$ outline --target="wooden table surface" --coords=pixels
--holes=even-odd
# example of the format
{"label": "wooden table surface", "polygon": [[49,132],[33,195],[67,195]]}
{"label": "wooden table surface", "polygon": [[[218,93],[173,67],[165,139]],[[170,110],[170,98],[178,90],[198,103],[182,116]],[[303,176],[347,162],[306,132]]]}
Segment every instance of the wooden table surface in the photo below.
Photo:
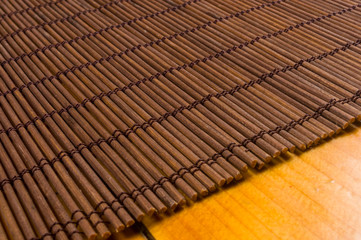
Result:
{"label": "wooden table surface", "polygon": [[306,152],[293,154],[280,159],[276,159],[262,171],[249,171],[244,180],[227,187],[196,203],[189,202],[187,207],[168,215],[148,218],[144,220],[144,226],[128,230],[112,238],[116,239],[142,240],[147,239],[167,240],[218,239],[327,239],[361,239],[361,127],[359,123],[357,127],[352,126],[348,131]]}

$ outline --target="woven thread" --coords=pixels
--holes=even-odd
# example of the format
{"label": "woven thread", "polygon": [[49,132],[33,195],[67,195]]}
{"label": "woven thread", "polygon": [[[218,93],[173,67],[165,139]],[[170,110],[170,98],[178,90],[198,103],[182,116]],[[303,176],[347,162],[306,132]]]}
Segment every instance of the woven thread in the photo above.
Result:
{"label": "woven thread", "polygon": [[[131,2],[131,0],[113,0],[108,3],[101,6],[97,8],[84,10],[73,15],[59,19],[54,20],[37,25],[28,27],[23,29],[19,29],[12,33],[6,35],[0,38],[0,43],[10,37],[14,37],[20,33],[25,33],[34,29],[38,29],[42,27],[55,24],[59,22],[63,23],[63,22],[72,20],[88,13],[92,13],[100,11],[101,9],[105,9],[114,5],[118,4],[122,2]],[[172,11],[175,11],[190,4],[195,3],[202,0],[191,0],[174,7],[170,7],[164,10],[158,11],[154,13],[139,17],[129,20],[117,25],[111,26],[109,28],[105,28],[108,30],[110,29],[123,27],[126,25],[130,25],[138,21],[149,18],[153,18],[159,15],[163,15]],[[101,33],[104,29],[92,33],[94,34],[94,36]],[[84,36],[73,39],[74,42],[80,39],[85,39]],[[44,52],[48,47],[52,48],[61,43],[49,46],[44,48]],[[41,49],[37,50],[41,52]],[[0,19],[0,23],[1,21],[3,19]],[[32,9],[30,8],[28,11]]]}

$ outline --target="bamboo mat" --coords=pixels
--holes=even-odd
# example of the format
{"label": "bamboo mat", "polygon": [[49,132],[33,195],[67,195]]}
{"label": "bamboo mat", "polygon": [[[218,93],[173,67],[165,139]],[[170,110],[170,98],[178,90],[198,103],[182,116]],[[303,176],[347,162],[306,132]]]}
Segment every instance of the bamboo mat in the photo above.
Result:
{"label": "bamboo mat", "polygon": [[360,2],[347,0],[302,1],[288,0],[271,1],[201,0],[184,1],[170,0],[161,1],[121,0],[58,0],[49,2],[38,0],[0,0],[0,237],[6,239],[84,239],[107,238],[111,234],[142,220],[145,215],[160,214],[184,205],[188,199],[196,200],[233,181],[240,180],[247,168],[261,168],[274,158],[297,148],[301,150],[317,145],[319,141],[339,133],[356,120],[361,120],[361,92],[360,67],[361,45]]}

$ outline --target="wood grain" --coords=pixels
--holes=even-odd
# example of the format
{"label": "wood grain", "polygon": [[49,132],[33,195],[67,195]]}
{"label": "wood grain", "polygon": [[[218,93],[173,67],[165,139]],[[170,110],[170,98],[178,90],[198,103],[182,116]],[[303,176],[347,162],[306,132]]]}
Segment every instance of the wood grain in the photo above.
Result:
{"label": "wood grain", "polygon": [[[341,136],[332,139],[304,153],[291,154],[275,160],[262,171],[251,171],[245,179],[196,203],[189,202],[186,208],[173,214],[144,219],[144,223],[155,239],[162,240],[177,239],[181,240],[200,239],[361,239],[361,147],[361,129],[353,126]],[[119,235],[116,239],[143,239],[141,235],[132,230]]]}

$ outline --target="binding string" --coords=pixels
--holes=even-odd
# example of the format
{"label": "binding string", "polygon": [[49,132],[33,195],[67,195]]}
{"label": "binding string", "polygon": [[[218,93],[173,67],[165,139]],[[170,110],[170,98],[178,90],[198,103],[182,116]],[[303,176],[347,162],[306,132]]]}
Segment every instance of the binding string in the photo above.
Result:
{"label": "binding string", "polygon": [[[357,4],[345,9],[315,18],[313,18],[308,21],[299,23],[281,30],[261,36],[258,36],[237,46],[234,46],[226,50],[222,50],[210,56],[195,60],[187,64],[176,66],[178,67],[172,67],[162,72],[159,72],[149,77],[146,77],[136,82],[132,82],[121,88],[116,88],[106,93],[103,92],[98,95],[93,97],[93,101],[104,96],[110,96],[120,91],[125,92],[125,90],[130,89],[134,86],[137,86],[148,81],[152,82],[153,80],[158,78],[174,71],[179,71],[183,69],[192,68],[202,62],[205,63],[210,60],[210,62],[213,58],[217,58],[248,46],[249,44],[253,45],[263,39],[268,39],[304,26],[312,24],[318,21],[338,15],[342,15],[344,13],[349,12],[361,6],[361,4]],[[91,64],[93,66],[104,61],[109,61],[116,57],[120,57],[124,54],[128,54],[129,51],[134,51],[143,47],[149,46],[146,44],[144,45],[140,45],[111,55],[92,62],[85,63],[78,66],[74,66],[63,71],[59,71],[55,76],[45,77],[33,84],[35,84],[43,83],[46,79],[50,81],[56,79],[60,81],[60,75],[66,75],[71,72],[75,74],[74,70],[80,70],[84,68],[88,68]],[[262,75],[257,81],[262,82],[262,78],[270,77],[280,72],[278,71],[288,71],[289,69],[297,69],[302,64],[304,60],[301,60],[294,66],[289,65],[281,69],[275,69],[270,73]],[[26,56],[37,54],[41,49],[29,54],[24,54],[15,58],[11,58],[3,61],[0,64],[2,67],[6,64],[10,64],[10,62],[22,59]],[[255,83],[251,81],[242,87],[238,85],[230,91],[235,92],[242,88],[246,89]],[[329,55],[337,53],[340,49],[335,49],[333,53],[323,53]],[[28,83],[27,85],[23,85],[18,89],[23,89],[32,83]],[[82,103],[83,105],[91,99],[85,98]],[[208,100],[206,99],[202,99],[201,103]],[[313,59],[311,58],[306,61],[313,61]],[[320,54],[317,58],[323,58]],[[216,93],[221,95],[224,93]],[[197,105],[200,103],[192,103]],[[346,48],[348,46],[342,46]],[[212,96],[208,96],[210,99]]]}
{"label": "binding string", "polygon": [[[181,32],[173,34],[169,36],[158,39],[144,44],[140,44],[128,49],[133,52],[137,49],[154,45],[154,44],[158,45],[166,40],[171,40],[179,36],[183,36],[186,34],[193,33],[202,29],[205,29],[210,26],[219,22],[241,16],[263,8],[272,6],[286,1],[288,0],[276,0],[278,1],[273,1],[269,3],[260,5],[223,17],[217,18],[204,24],[205,25],[199,25],[190,29],[187,29]],[[99,34],[106,32],[115,28],[119,29],[124,27],[128,23],[124,22],[116,25],[111,25],[105,28],[102,28],[96,31],[80,36],[78,36],[72,39],[63,41],[58,43],[49,45],[42,48],[39,48],[27,54],[23,53],[22,58],[27,55],[31,55],[35,54],[40,51],[44,52],[46,50],[50,50],[53,48],[57,49],[57,48],[66,44],[71,44],[80,40],[90,39],[91,37],[95,37]],[[173,11],[177,11],[176,10],[201,0],[194,0],[186,2],[181,5],[174,7],[171,9],[163,10],[167,12]],[[137,18],[139,20],[146,19],[150,17],[152,18],[157,15],[166,13],[163,13],[147,15],[146,16]],[[5,40],[5,36],[4,38],[0,38],[0,43]],[[103,61],[101,58],[97,63]]]}
{"label": "binding string", "polygon": [[12,12],[6,13],[0,15],[0,23],[2,19],[6,17],[16,16],[18,14],[22,15],[24,12],[28,12],[27,13],[31,10],[36,10],[41,8],[44,7],[44,8],[48,6],[55,5],[64,1],[65,0],[55,0],[57,1],[52,1],[41,4],[33,7],[29,7],[25,9],[17,10]]}
{"label": "binding string", "polygon": [[[158,118],[152,118],[142,123],[137,123],[123,131],[118,129],[113,132],[111,137],[105,139],[101,138],[88,144],[88,146],[81,145],[77,147],[79,149],[70,151],[70,156],[81,151],[85,146],[89,149],[96,145],[100,145],[103,141],[109,144],[121,135],[128,137],[130,133],[135,133],[137,129],[141,128],[144,130],[156,122],[160,123],[165,120],[170,116],[174,117],[185,109],[190,110],[197,107],[200,103],[203,105],[214,97],[218,99],[228,94],[233,95],[241,89],[247,89],[255,84],[260,84],[265,81],[267,77],[271,78],[275,75],[277,75],[281,72],[284,73],[291,70],[297,69],[302,66],[306,62],[310,63],[317,60],[321,60],[329,56],[333,56],[340,51],[345,51],[353,46],[357,46],[361,43],[361,39],[358,39],[350,43],[347,43],[328,52],[322,53],[317,56],[313,56],[307,59],[302,59],[292,65],[288,65],[280,69],[276,68],[270,72],[264,74],[256,80],[252,80],[242,85],[239,84],[228,90],[224,90],[215,94],[211,93],[199,100],[193,102],[187,106],[182,106],[170,112],[164,114]],[[44,121],[49,117],[52,117],[56,112],[60,115],[64,112],[69,112],[71,108],[77,109],[81,106],[85,107],[86,103],[90,102],[94,103],[94,101],[103,97],[115,94],[120,91],[124,92],[129,88],[125,87],[123,88],[116,88],[113,90],[106,93],[103,92],[98,95],[91,98],[85,98],[82,102],[75,105],[70,105],[57,111],[54,110],[40,117],[37,116],[24,124],[18,124],[15,128],[10,128],[5,130],[7,133],[11,131],[17,130],[22,127],[26,128],[31,125],[35,125],[35,121],[39,120]],[[0,92],[0,96],[6,97],[9,93],[13,94],[17,89],[21,92],[24,88],[28,88],[33,85],[37,85],[44,82],[47,78],[44,78],[34,83],[30,82],[25,85],[20,86],[19,88],[15,87],[12,89],[5,92]],[[244,144],[248,144],[250,142],[254,142],[260,137],[254,137],[254,139],[246,139]],[[133,83],[131,86],[137,85]]]}
{"label": "binding string", "polygon": [[[329,110],[338,103],[345,104],[351,102],[355,102],[361,98],[361,90],[358,90],[356,93],[349,97],[341,99],[330,99],[327,103],[320,107],[311,115],[307,114],[297,120],[292,120],[287,124],[283,126],[277,126],[276,128],[266,131],[263,130],[258,133],[252,137],[245,140],[256,141],[253,139],[257,139],[261,137],[265,134],[273,135],[282,131],[288,131],[298,125],[302,125],[305,121],[309,121],[311,118],[316,119],[321,116],[324,111]],[[180,169],[175,173],[168,177],[173,184],[178,178],[183,178],[184,174],[192,171],[189,169],[196,168],[200,168],[204,164],[213,164],[215,159],[219,157],[223,152],[227,150],[232,151],[234,147],[241,146],[245,146],[242,144],[231,143],[218,153],[214,154],[206,160],[199,160],[192,166],[188,168],[184,167]],[[62,226],[64,228],[69,224],[74,224],[77,226],[81,220],[85,219],[89,219],[92,214],[96,213],[102,216],[107,209],[111,207],[107,206],[106,208],[101,211],[94,211],[89,214],[82,213],[86,215],[76,221],[68,221],[67,223],[63,224],[56,222],[50,227],[50,230],[56,225]],[[20,176],[15,176],[11,179],[5,179],[0,182],[0,190],[3,191],[4,185],[9,184],[13,184],[13,182],[18,180],[22,180],[22,176],[18,175]],[[156,186],[162,184],[167,177],[162,177],[155,185],[151,187],[152,189]],[[139,188],[141,193],[150,188],[145,185]],[[52,234],[48,233],[45,237],[44,235],[38,239],[42,239],[47,236],[55,236],[58,231]],[[100,201],[95,208],[95,210],[102,204],[106,204],[106,201]],[[77,210],[72,214],[71,218],[73,218],[75,214],[82,210]],[[131,192],[138,191],[137,188]],[[120,202],[123,202],[127,196]],[[80,231],[75,233],[81,233]],[[121,193],[122,195],[126,193]]]}
{"label": "binding string", "polygon": [[[10,37],[14,37],[20,33],[25,33],[33,29],[37,29],[42,28],[45,26],[49,26],[60,22],[62,23],[66,21],[70,21],[88,13],[95,13],[102,10],[112,6],[112,5],[116,5],[122,2],[131,2],[131,0],[113,0],[97,8],[92,9],[88,9],[77,13],[71,16],[68,16],[60,19],[56,19],[48,22],[44,22],[38,25],[32,26],[17,30],[0,38],[0,43]],[[193,3],[199,2],[203,0],[190,0],[179,5],[172,7],[143,16],[131,19],[132,20],[125,21],[120,24],[108,27],[108,31],[110,29],[123,27],[126,25],[130,25],[138,21],[142,21],[143,19],[152,18],[159,15],[163,15],[170,12],[175,11]],[[106,29],[99,32],[94,32],[94,36],[100,33]],[[59,43],[52,46],[52,45],[48,47],[55,47],[55,45],[59,46]],[[84,37],[80,37],[75,39],[77,40]],[[31,11],[30,7],[27,11]],[[0,23],[2,20],[0,18]],[[14,15],[14,13],[10,15]]]}

